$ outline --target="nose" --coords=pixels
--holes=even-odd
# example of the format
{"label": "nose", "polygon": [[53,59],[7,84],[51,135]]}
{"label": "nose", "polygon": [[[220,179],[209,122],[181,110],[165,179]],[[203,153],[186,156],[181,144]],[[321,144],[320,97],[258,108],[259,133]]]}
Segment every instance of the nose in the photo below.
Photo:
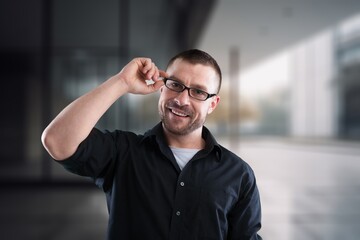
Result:
{"label": "nose", "polygon": [[186,89],[183,91],[178,93],[176,97],[175,98],[175,99],[181,106],[186,105],[188,105],[190,100],[189,92],[188,91],[190,90]]}

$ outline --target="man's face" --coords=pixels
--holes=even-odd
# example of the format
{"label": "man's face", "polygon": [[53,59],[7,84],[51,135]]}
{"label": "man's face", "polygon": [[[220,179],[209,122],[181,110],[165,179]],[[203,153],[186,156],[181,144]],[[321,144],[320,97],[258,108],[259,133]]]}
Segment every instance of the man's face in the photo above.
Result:
{"label": "man's face", "polygon": [[[161,93],[158,106],[159,110],[159,113],[165,129],[173,134],[180,135],[186,135],[200,129],[203,125],[206,119],[207,114],[210,114],[216,107],[220,99],[219,95],[210,98],[205,101],[200,101],[189,96],[188,90],[185,89],[183,92],[176,92],[169,89],[164,85],[161,89]],[[218,76],[212,67],[199,64],[192,64],[181,59],[177,59],[168,67],[167,72],[170,78],[179,82],[190,88],[195,88],[211,94],[216,93],[219,82]]]}

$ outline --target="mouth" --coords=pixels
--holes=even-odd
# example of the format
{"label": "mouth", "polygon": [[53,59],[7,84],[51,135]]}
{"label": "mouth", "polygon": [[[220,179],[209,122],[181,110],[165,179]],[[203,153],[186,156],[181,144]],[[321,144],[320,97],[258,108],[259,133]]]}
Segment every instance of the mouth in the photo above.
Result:
{"label": "mouth", "polygon": [[170,112],[177,116],[182,117],[188,117],[190,116],[186,113],[177,109],[175,109],[169,108]]}

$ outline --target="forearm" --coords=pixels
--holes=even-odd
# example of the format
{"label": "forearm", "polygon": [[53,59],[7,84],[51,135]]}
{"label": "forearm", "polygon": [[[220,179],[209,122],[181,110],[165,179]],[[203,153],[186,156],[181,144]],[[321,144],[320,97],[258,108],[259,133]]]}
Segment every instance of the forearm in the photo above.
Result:
{"label": "forearm", "polygon": [[114,76],[93,90],[77,99],[66,107],[49,125],[44,131],[42,135],[42,141],[45,148],[54,159],[59,160],[63,160],[71,156],[76,150],[78,146],[88,135],[97,122],[115,101],[127,92],[127,88],[123,81],[117,77]]}
{"label": "forearm", "polygon": [[[158,80],[159,75],[166,76],[166,73],[159,71],[150,58],[135,58],[130,62],[117,74],[90,92],[80,97],[69,105],[54,119],[44,131],[42,135],[42,143],[51,156],[57,160],[63,160],[74,154],[80,144],[88,135],[97,122],[101,117],[116,100],[126,93],[143,94],[149,94],[158,90],[163,85],[162,81]],[[151,79],[155,82],[149,85],[146,83],[145,79]]]}

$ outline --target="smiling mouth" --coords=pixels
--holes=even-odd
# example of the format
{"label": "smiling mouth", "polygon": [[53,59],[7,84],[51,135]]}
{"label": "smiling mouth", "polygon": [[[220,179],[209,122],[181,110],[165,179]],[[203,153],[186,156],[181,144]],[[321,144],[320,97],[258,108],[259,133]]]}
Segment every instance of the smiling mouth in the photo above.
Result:
{"label": "smiling mouth", "polygon": [[169,109],[174,115],[182,117],[186,117],[190,116],[186,114],[186,113],[178,111],[178,110],[173,109]]}

